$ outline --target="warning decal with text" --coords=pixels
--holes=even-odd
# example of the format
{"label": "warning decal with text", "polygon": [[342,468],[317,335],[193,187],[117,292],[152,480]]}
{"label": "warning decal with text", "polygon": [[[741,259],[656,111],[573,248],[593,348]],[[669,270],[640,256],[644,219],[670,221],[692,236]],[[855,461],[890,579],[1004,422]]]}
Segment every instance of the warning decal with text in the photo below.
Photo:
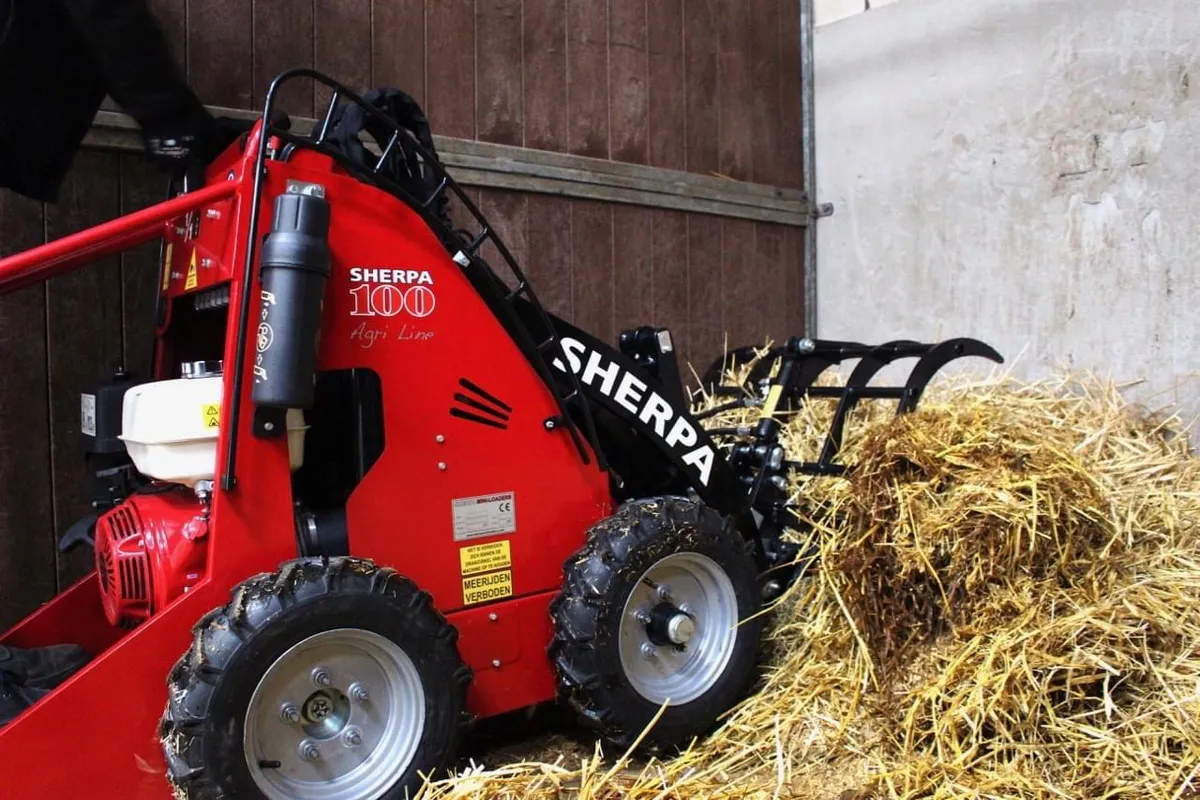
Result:
{"label": "warning decal with text", "polygon": [[513,596],[513,586],[511,570],[505,570],[462,579],[463,601],[464,605],[471,605]]}
{"label": "warning decal with text", "polygon": [[511,567],[511,550],[509,541],[505,540],[486,544],[465,547],[460,549],[461,575],[465,577],[476,574]]}
{"label": "warning decal with text", "polygon": [[161,290],[164,294],[169,288],[171,273],[173,250],[173,242],[166,242],[165,251],[162,267],[162,283]]}
{"label": "warning decal with text", "polygon": [[498,494],[452,499],[453,525],[454,541],[515,532],[515,492],[503,492]]}

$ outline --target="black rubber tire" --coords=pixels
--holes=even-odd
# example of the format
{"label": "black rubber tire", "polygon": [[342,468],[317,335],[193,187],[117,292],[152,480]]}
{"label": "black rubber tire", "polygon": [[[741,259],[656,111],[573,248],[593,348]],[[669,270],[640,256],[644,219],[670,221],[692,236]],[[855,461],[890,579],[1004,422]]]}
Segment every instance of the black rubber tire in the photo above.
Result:
{"label": "black rubber tire", "polygon": [[467,718],[464,711],[466,688],[472,677],[456,649],[457,632],[433,606],[429,595],[394,571],[361,559],[341,557],[302,559],[284,564],[278,572],[261,574],[238,585],[229,604],[206,615],[194,628],[194,645],[176,664],[169,677],[169,701],[160,726],[160,737],[168,769],[167,776],[177,799],[260,798],[243,753],[243,727],[251,695],[266,669],[287,649],[309,636],[331,628],[348,627],[374,631],[401,646],[416,666],[424,689],[427,715],[421,742],[406,773],[384,796],[387,800],[415,796],[424,779],[418,772],[433,773],[452,763]]}
{"label": "black rubber tire", "polygon": [[724,516],[700,503],[677,497],[636,500],[621,506],[614,515],[591,527],[587,544],[564,565],[565,585],[551,606],[555,635],[549,651],[559,678],[560,699],[577,712],[583,722],[619,748],[629,748],[661,708],[645,698],[628,682],[620,661],[618,630],[623,607],[637,580],[658,560],[671,553],[692,552],[708,556],[727,573],[737,595],[740,627],[727,668],[705,694],[686,704],[670,706],[640,745],[647,754],[681,749],[711,730],[720,716],[741,699],[755,674],[763,624],[761,611],[761,597],[752,547]]}

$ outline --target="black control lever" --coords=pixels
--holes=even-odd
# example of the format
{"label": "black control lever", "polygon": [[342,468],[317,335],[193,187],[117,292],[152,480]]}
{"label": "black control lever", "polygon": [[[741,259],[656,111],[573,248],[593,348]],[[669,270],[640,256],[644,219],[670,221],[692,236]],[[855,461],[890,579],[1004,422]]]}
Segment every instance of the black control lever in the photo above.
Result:
{"label": "black control lever", "polygon": [[94,548],[95,544],[94,537],[94,529],[98,516],[92,515],[83,518],[72,524],[58,542],[58,549],[60,553],[66,553],[83,543]]}

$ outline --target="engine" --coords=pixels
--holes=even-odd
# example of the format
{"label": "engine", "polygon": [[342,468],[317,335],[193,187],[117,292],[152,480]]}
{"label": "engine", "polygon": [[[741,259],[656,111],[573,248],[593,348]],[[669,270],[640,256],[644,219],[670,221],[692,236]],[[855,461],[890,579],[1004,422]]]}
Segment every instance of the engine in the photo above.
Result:
{"label": "engine", "polygon": [[[209,503],[216,464],[223,381],[220,362],[195,362],[183,365],[183,378],[134,383],[120,376],[93,394],[84,395],[82,427],[89,457],[96,467],[94,539],[95,562],[106,618],[114,625],[133,628],[199,582],[204,575],[209,523]],[[302,465],[305,429],[302,411],[289,409],[286,418],[290,461],[293,471]]]}
{"label": "engine", "polygon": [[95,558],[104,611],[110,624],[132,627],[148,618],[199,581],[204,573],[208,527],[207,510],[190,490],[170,486],[161,491],[134,495],[100,517],[96,524]]}

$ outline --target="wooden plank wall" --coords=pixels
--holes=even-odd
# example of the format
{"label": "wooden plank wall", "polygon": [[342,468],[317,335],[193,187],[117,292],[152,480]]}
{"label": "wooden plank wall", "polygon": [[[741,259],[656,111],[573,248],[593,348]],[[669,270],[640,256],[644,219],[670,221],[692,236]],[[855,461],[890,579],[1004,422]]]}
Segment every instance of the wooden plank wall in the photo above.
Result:
{"label": "wooden plank wall", "polygon": [[[440,134],[618,160],[790,187],[801,187],[799,18],[796,0],[150,0],[191,83],[206,104],[250,108],[260,105],[271,77],[288,67],[312,65],[355,87],[396,86],[416,96]],[[635,323],[669,325],[683,354],[701,369],[727,341],[738,345],[801,332],[803,319],[802,235],[796,228],[702,215],[485,189],[475,195],[527,271],[546,306],[606,338]],[[53,548],[57,534],[86,511],[87,483],[78,448],[78,393],[120,365],[143,371],[147,362],[157,249],[148,247],[0,300],[0,336],[5,372],[0,384],[0,627],[6,627],[88,570],[87,553],[61,558]],[[166,187],[163,178],[134,155],[80,153],[57,204],[43,206],[0,191],[0,254],[12,253],[157,201]],[[297,83],[284,95],[287,109],[306,116],[322,110],[328,95]]]}

